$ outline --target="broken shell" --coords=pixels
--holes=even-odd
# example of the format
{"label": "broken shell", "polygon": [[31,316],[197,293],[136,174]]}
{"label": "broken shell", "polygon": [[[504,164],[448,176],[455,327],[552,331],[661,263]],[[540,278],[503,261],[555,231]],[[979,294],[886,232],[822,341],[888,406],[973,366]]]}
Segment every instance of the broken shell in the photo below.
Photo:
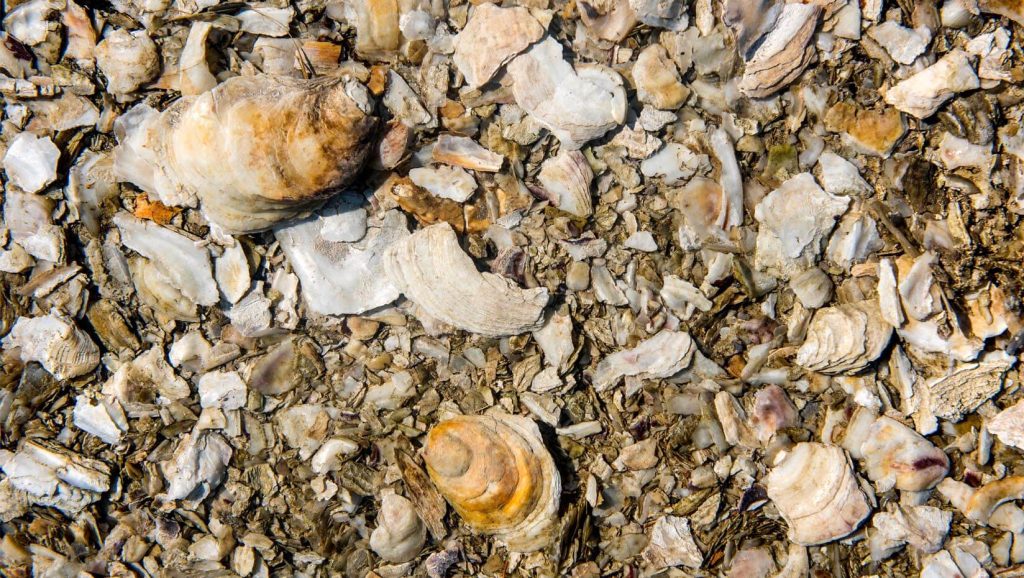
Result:
{"label": "broken shell", "polygon": [[637,15],[630,0],[582,0],[577,3],[581,19],[587,30],[602,40],[617,43],[624,39],[637,23]]}
{"label": "broken shell", "polygon": [[827,111],[824,119],[825,127],[830,131],[840,133],[844,142],[859,152],[883,157],[887,157],[906,132],[906,126],[902,113],[894,108],[886,107],[881,110],[862,108],[848,102],[838,102]]}
{"label": "broken shell", "polygon": [[223,482],[227,475],[227,467],[233,453],[232,447],[221,434],[207,431],[194,431],[183,436],[170,459],[160,464],[168,483],[165,498],[169,500],[186,500],[200,502],[204,500]]}
{"label": "broken shell", "polygon": [[643,50],[638,57],[632,71],[634,81],[637,88],[637,97],[642,102],[663,110],[674,110],[680,107],[689,95],[689,92],[682,83],[676,66],[669,57],[665,48],[659,44],[654,44]]}
{"label": "broken shell", "polygon": [[830,374],[853,373],[866,367],[881,355],[892,335],[893,328],[882,319],[876,301],[864,301],[856,303],[825,308],[816,312],[807,331],[807,338],[798,350],[796,358],[797,363],[810,370]]}
{"label": "broken shell", "polygon": [[758,45],[758,41],[769,31],[779,18],[783,5],[779,0],[725,0],[722,9],[722,21],[733,31],[737,48],[741,57],[745,60],[749,60],[752,48]]}
{"label": "broken shell", "polygon": [[115,172],[119,179],[129,181],[169,205],[191,204],[197,197],[207,218],[229,232],[246,233],[264,230],[280,222],[306,213],[340,190],[356,176],[370,150],[375,118],[367,114],[371,106],[367,92],[361,85],[343,79],[321,78],[308,81],[265,75],[236,77],[197,97],[182,99],[160,114],[142,104],[119,119],[119,146],[114,150]]}
{"label": "broken shell", "polygon": [[826,543],[843,537],[853,532],[869,516],[871,509],[864,493],[860,488],[847,456],[841,448],[814,442],[804,442],[796,445],[764,479],[767,493],[789,525],[789,540],[802,545],[814,545]]}
{"label": "broken shell", "polygon": [[631,349],[612,353],[600,362],[594,372],[593,381],[595,390],[603,391],[617,384],[623,376],[637,376],[654,379],[670,377],[680,372],[690,365],[693,359],[696,347],[690,335],[684,332],[664,330]]}
{"label": "broken shell", "polygon": [[77,327],[72,320],[56,314],[50,314],[45,316],[30,318],[23,317],[18,319],[8,335],[2,341],[4,349],[19,348],[21,361],[36,361],[57,379],[62,380],[77,377],[93,371],[100,363],[100,351],[89,335]]}
{"label": "broken shell", "polygon": [[416,185],[425,189],[435,196],[461,203],[467,201],[476,190],[477,184],[472,175],[462,168],[441,165],[437,167],[427,167],[415,168],[409,171],[409,177]]}
{"label": "broken shell", "polygon": [[929,29],[923,26],[915,29],[905,28],[894,21],[890,20],[868,29],[868,35],[886,50],[895,61],[906,65],[912,64],[926,49],[931,40],[932,35]]}
{"label": "broken shell", "polygon": [[549,299],[546,288],[521,289],[506,278],[489,273],[479,273],[471,259],[461,248],[454,230],[446,223],[439,223],[422,229],[388,249],[384,259],[387,274],[396,287],[409,299],[425,310],[430,316],[461,329],[492,337],[515,335],[538,329],[543,325],[543,310]]}
{"label": "broken shell", "polygon": [[964,515],[969,519],[979,524],[988,525],[993,516],[1002,504],[1012,501],[1024,499],[1024,476],[1010,476],[1003,479],[990,482],[975,490],[968,498],[963,509]]}
{"label": "broken shell", "polygon": [[986,427],[990,433],[994,435],[1004,444],[1020,449],[1024,449],[1024,402],[1018,402],[1018,403],[1003,410],[986,423]]}
{"label": "broken shell", "polygon": [[407,562],[415,558],[422,549],[426,539],[426,527],[417,514],[413,503],[405,498],[389,492],[383,496],[377,519],[377,526],[370,535],[369,545],[371,549],[386,561],[398,564]]}
{"label": "broken shell", "polygon": [[690,526],[690,520],[680,516],[663,516],[656,521],[650,532],[650,541],[643,553],[643,557],[655,569],[684,566],[689,568],[698,569],[703,563],[703,556],[694,539]]}
{"label": "broken shell", "polygon": [[432,156],[435,161],[483,172],[496,172],[500,170],[504,161],[504,157],[485,148],[470,138],[443,134],[438,137],[432,151]]}
{"label": "broken shell", "polygon": [[513,82],[513,93],[518,105],[528,112],[539,124],[553,133],[566,149],[579,150],[586,142],[600,137],[625,121],[627,99],[621,77],[610,69],[594,65],[580,67],[576,70],[562,57],[562,45],[549,36],[515,59],[507,66]]}
{"label": "broken shell", "polygon": [[930,117],[948,100],[958,93],[979,88],[980,82],[965,52],[959,49],[954,49],[933,65],[909,78],[905,79],[888,90],[885,95],[885,101],[900,110],[921,119]]}
{"label": "broken shell", "polygon": [[565,150],[544,162],[538,175],[538,180],[548,194],[552,205],[568,213],[578,217],[589,217],[593,212],[590,187],[594,177],[593,171],[585,156],[581,152]]}
{"label": "broken shell", "polygon": [[484,3],[476,6],[472,12],[468,22],[455,39],[452,61],[463,75],[469,88],[474,89],[488,82],[506,63],[525,50],[544,35],[544,27],[523,7],[502,8],[490,3]]}
{"label": "broken shell", "polygon": [[795,276],[791,281],[790,285],[802,305],[809,309],[816,309],[821,307],[829,301],[832,295],[833,284],[830,277],[821,269],[813,267]]}
{"label": "broken shell", "polygon": [[752,56],[747,62],[745,72],[738,88],[745,94],[754,98],[768,97],[784,88],[796,79],[810,63],[817,53],[810,42],[816,29],[822,10],[820,6],[813,4],[787,3],[782,8],[781,14]]}
{"label": "broken shell", "polygon": [[116,95],[121,96],[129,94],[156,78],[162,68],[156,45],[145,30],[130,31],[123,29],[117,29],[105,37],[96,47],[95,52],[97,64],[107,79],[107,90]]}
{"label": "broken shell", "polygon": [[507,415],[488,416],[462,416],[441,422],[428,432],[424,450],[424,460],[430,477],[440,492],[468,525],[481,532],[493,535],[507,543],[511,551],[528,552],[542,548],[554,539],[561,485],[559,474],[535,424],[527,418]]}
{"label": "broken shell", "polygon": [[32,501],[40,505],[55,507],[70,515],[76,514],[92,503],[100,499],[103,493],[110,489],[110,468],[101,461],[80,456],[60,446],[40,441],[26,441],[16,453],[0,452],[0,465],[13,487],[32,496]]}
{"label": "broken shell", "polygon": [[906,491],[922,491],[933,487],[947,475],[949,468],[949,460],[945,453],[922,436],[908,427],[890,417],[879,417],[871,426],[866,439],[860,449],[866,462],[866,470],[869,478],[879,484],[880,488],[892,487]]}
{"label": "broken shell", "polygon": [[21,190],[30,193],[35,193],[40,191],[55,180],[60,151],[49,137],[39,137],[30,132],[26,131],[17,134],[10,142],[3,158],[3,168],[9,180]]}

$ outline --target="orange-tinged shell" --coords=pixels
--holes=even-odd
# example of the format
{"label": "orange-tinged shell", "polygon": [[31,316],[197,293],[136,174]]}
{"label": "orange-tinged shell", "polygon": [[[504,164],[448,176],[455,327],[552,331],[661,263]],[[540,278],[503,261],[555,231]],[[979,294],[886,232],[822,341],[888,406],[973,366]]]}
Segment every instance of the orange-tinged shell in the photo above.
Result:
{"label": "orange-tinged shell", "polygon": [[547,545],[553,537],[561,485],[559,476],[551,456],[544,446],[537,426],[530,420],[519,416],[497,415],[493,416],[461,416],[441,422],[428,432],[424,455],[428,474],[439,491],[469,526],[481,532],[494,535],[508,544],[510,550],[524,552],[534,551]]}

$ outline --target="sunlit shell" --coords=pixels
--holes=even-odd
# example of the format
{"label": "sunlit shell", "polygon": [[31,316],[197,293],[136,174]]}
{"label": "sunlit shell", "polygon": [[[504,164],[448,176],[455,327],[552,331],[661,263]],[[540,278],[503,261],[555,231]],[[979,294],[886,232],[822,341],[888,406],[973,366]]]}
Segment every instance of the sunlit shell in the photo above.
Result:
{"label": "sunlit shell", "polygon": [[100,351],[89,335],[77,327],[72,320],[56,314],[32,318],[23,317],[18,319],[9,333],[2,341],[4,349],[19,348],[22,361],[35,361],[39,363],[56,378],[62,380],[77,377],[92,371],[100,364]]}
{"label": "sunlit shell", "polygon": [[860,488],[848,458],[841,448],[814,442],[804,442],[796,445],[764,479],[767,494],[788,524],[790,540],[803,545],[823,544],[843,537],[853,532],[870,514],[871,510],[864,493]]}
{"label": "sunlit shell", "polygon": [[562,151],[557,156],[550,158],[544,162],[538,175],[538,180],[548,195],[552,205],[566,212],[579,217],[588,217],[594,212],[590,189],[594,174],[585,156],[578,151]]}
{"label": "sunlit shell", "polygon": [[825,308],[816,312],[807,331],[807,338],[798,351],[796,359],[797,363],[810,370],[831,374],[852,373],[861,370],[877,359],[888,344],[894,329],[882,319],[876,301],[865,301],[856,303]]}
{"label": "sunlit shell", "polygon": [[413,503],[403,497],[390,493],[383,496],[376,521],[377,525],[370,537],[369,544],[372,550],[385,560],[392,563],[403,563],[414,559],[422,549],[426,539],[426,527],[417,514]]}
{"label": "sunlit shell", "polygon": [[106,36],[95,48],[97,64],[106,77],[108,91],[116,95],[124,95],[134,92],[143,85],[153,80],[160,73],[161,63],[156,45],[145,30],[130,32],[124,29],[117,29]]}
{"label": "sunlit shell", "polygon": [[979,88],[980,82],[971,64],[968,56],[963,50],[954,49],[933,65],[891,87],[885,94],[885,101],[903,112],[922,119],[932,116],[939,107],[958,93]]}
{"label": "sunlit shell", "polygon": [[375,118],[367,114],[371,107],[365,88],[355,82],[327,77],[307,81],[285,77],[260,75],[236,77],[197,97],[182,99],[160,114],[143,104],[131,110],[117,122],[120,145],[114,151],[117,178],[131,182],[169,205],[193,204],[198,199],[207,218],[230,232],[245,233],[259,231],[309,212],[355,178],[371,148]]}
{"label": "sunlit shell", "polygon": [[429,476],[440,492],[469,526],[481,532],[493,535],[509,545],[509,550],[527,552],[542,548],[554,539],[561,485],[559,474],[535,424],[527,418],[505,415],[489,416],[460,416],[439,423],[428,432],[424,450],[424,458]]}
{"label": "sunlit shell", "polygon": [[679,73],[664,47],[659,44],[654,44],[643,50],[638,57],[632,71],[633,79],[637,87],[638,99],[659,109],[672,110],[679,108],[689,96],[689,92],[682,83]]}
{"label": "sunlit shell", "polygon": [[783,7],[780,15],[756,50],[747,62],[744,75],[739,85],[740,90],[749,96],[758,98],[770,96],[785,87],[799,76],[815,56],[816,52],[811,42],[822,10],[820,6],[813,4],[787,3]]}
{"label": "sunlit shell", "polygon": [[446,223],[439,223],[422,229],[391,247],[384,257],[385,270],[393,283],[407,298],[421,307],[432,317],[458,328],[491,337],[514,335],[538,329],[543,325],[543,310],[549,299],[546,288],[521,289],[504,277],[478,271],[472,260],[461,248],[454,230]]}
{"label": "sunlit shell", "polygon": [[503,8],[491,3],[477,4],[472,12],[468,22],[456,37],[452,60],[466,79],[466,85],[470,88],[476,88],[486,83],[509,61],[543,36],[544,29],[525,7],[518,6]]}
{"label": "sunlit shell", "polygon": [[949,460],[945,453],[912,429],[891,418],[882,416],[873,423],[861,448],[866,464],[867,476],[881,487],[892,486],[899,490],[914,491],[922,491],[935,486],[949,471]]}

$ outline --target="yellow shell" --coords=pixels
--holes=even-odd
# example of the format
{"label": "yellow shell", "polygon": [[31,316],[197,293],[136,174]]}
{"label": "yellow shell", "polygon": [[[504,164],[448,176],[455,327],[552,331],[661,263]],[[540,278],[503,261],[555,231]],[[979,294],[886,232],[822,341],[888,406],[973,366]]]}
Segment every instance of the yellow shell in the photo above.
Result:
{"label": "yellow shell", "polygon": [[440,423],[428,432],[424,454],[427,471],[439,491],[469,526],[481,532],[494,535],[508,544],[510,550],[527,552],[543,548],[552,538],[561,485],[553,460],[543,444],[538,428],[531,420],[519,416],[496,415],[492,416],[460,416]]}

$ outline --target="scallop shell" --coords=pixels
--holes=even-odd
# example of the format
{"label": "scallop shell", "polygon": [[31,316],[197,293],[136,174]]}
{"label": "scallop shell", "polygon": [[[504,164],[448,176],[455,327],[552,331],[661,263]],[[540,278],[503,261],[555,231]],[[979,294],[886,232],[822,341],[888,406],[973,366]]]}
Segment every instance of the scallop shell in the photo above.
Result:
{"label": "scallop shell", "polygon": [[394,285],[410,300],[419,306],[429,315],[452,326],[489,337],[515,335],[538,329],[543,325],[543,312],[549,298],[546,288],[521,289],[505,278],[489,273],[480,273],[469,256],[460,248],[457,236],[449,223],[439,223],[420,230],[390,247],[384,257],[385,270]]}
{"label": "scallop shell", "polygon": [[859,485],[848,458],[841,448],[814,442],[804,442],[796,445],[777,467],[773,468],[764,480],[767,493],[789,525],[789,540],[807,546],[827,543],[852,533],[868,516],[871,510],[866,497]]}
{"label": "scallop shell", "polygon": [[527,418],[500,414],[492,416],[461,416],[441,422],[428,432],[424,452],[424,459],[429,476],[440,492],[468,525],[480,532],[493,535],[507,544],[511,551],[528,552],[541,549],[554,539],[561,486],[560,477],[551,456],[545,447],[536,424]]}
{"label": "scallop shell", "polygon": [[119,146],[114,150],[115,174],[120,180],[129,181],[169,205],[193,204],[198,199],[207,218],[232,233],[246,233],[264,230],[280,222],[306,214],[354,179],[370,150],[375,118],[368,114],[372,106],[365,88],[355,82],[333,78],[320,78],[308,81],[267,75],[236,77],[199,96],[183,98],[161,113],[141,104],[118,120]]}
{"label": "scallop shell", "polygon": [[852,373],[863,369],[880,356],[890,340],[893,329],[882,317],[876,301],[863,301],[856,303],[825,308],[817,311],[808,328],[806,339],[797,352],[796,360],[798,364],[810,370],[830,374]]}
{"label": "scallop shell", "polygon": [[577,217],[588,217],[594,212],[590,188],[594,178],[594,173],[585,156],[580,151],[562,151],[556,156],[549,159],[544,162],[538,175],[538,180],[548,194],[551,202],[554,206]]}

